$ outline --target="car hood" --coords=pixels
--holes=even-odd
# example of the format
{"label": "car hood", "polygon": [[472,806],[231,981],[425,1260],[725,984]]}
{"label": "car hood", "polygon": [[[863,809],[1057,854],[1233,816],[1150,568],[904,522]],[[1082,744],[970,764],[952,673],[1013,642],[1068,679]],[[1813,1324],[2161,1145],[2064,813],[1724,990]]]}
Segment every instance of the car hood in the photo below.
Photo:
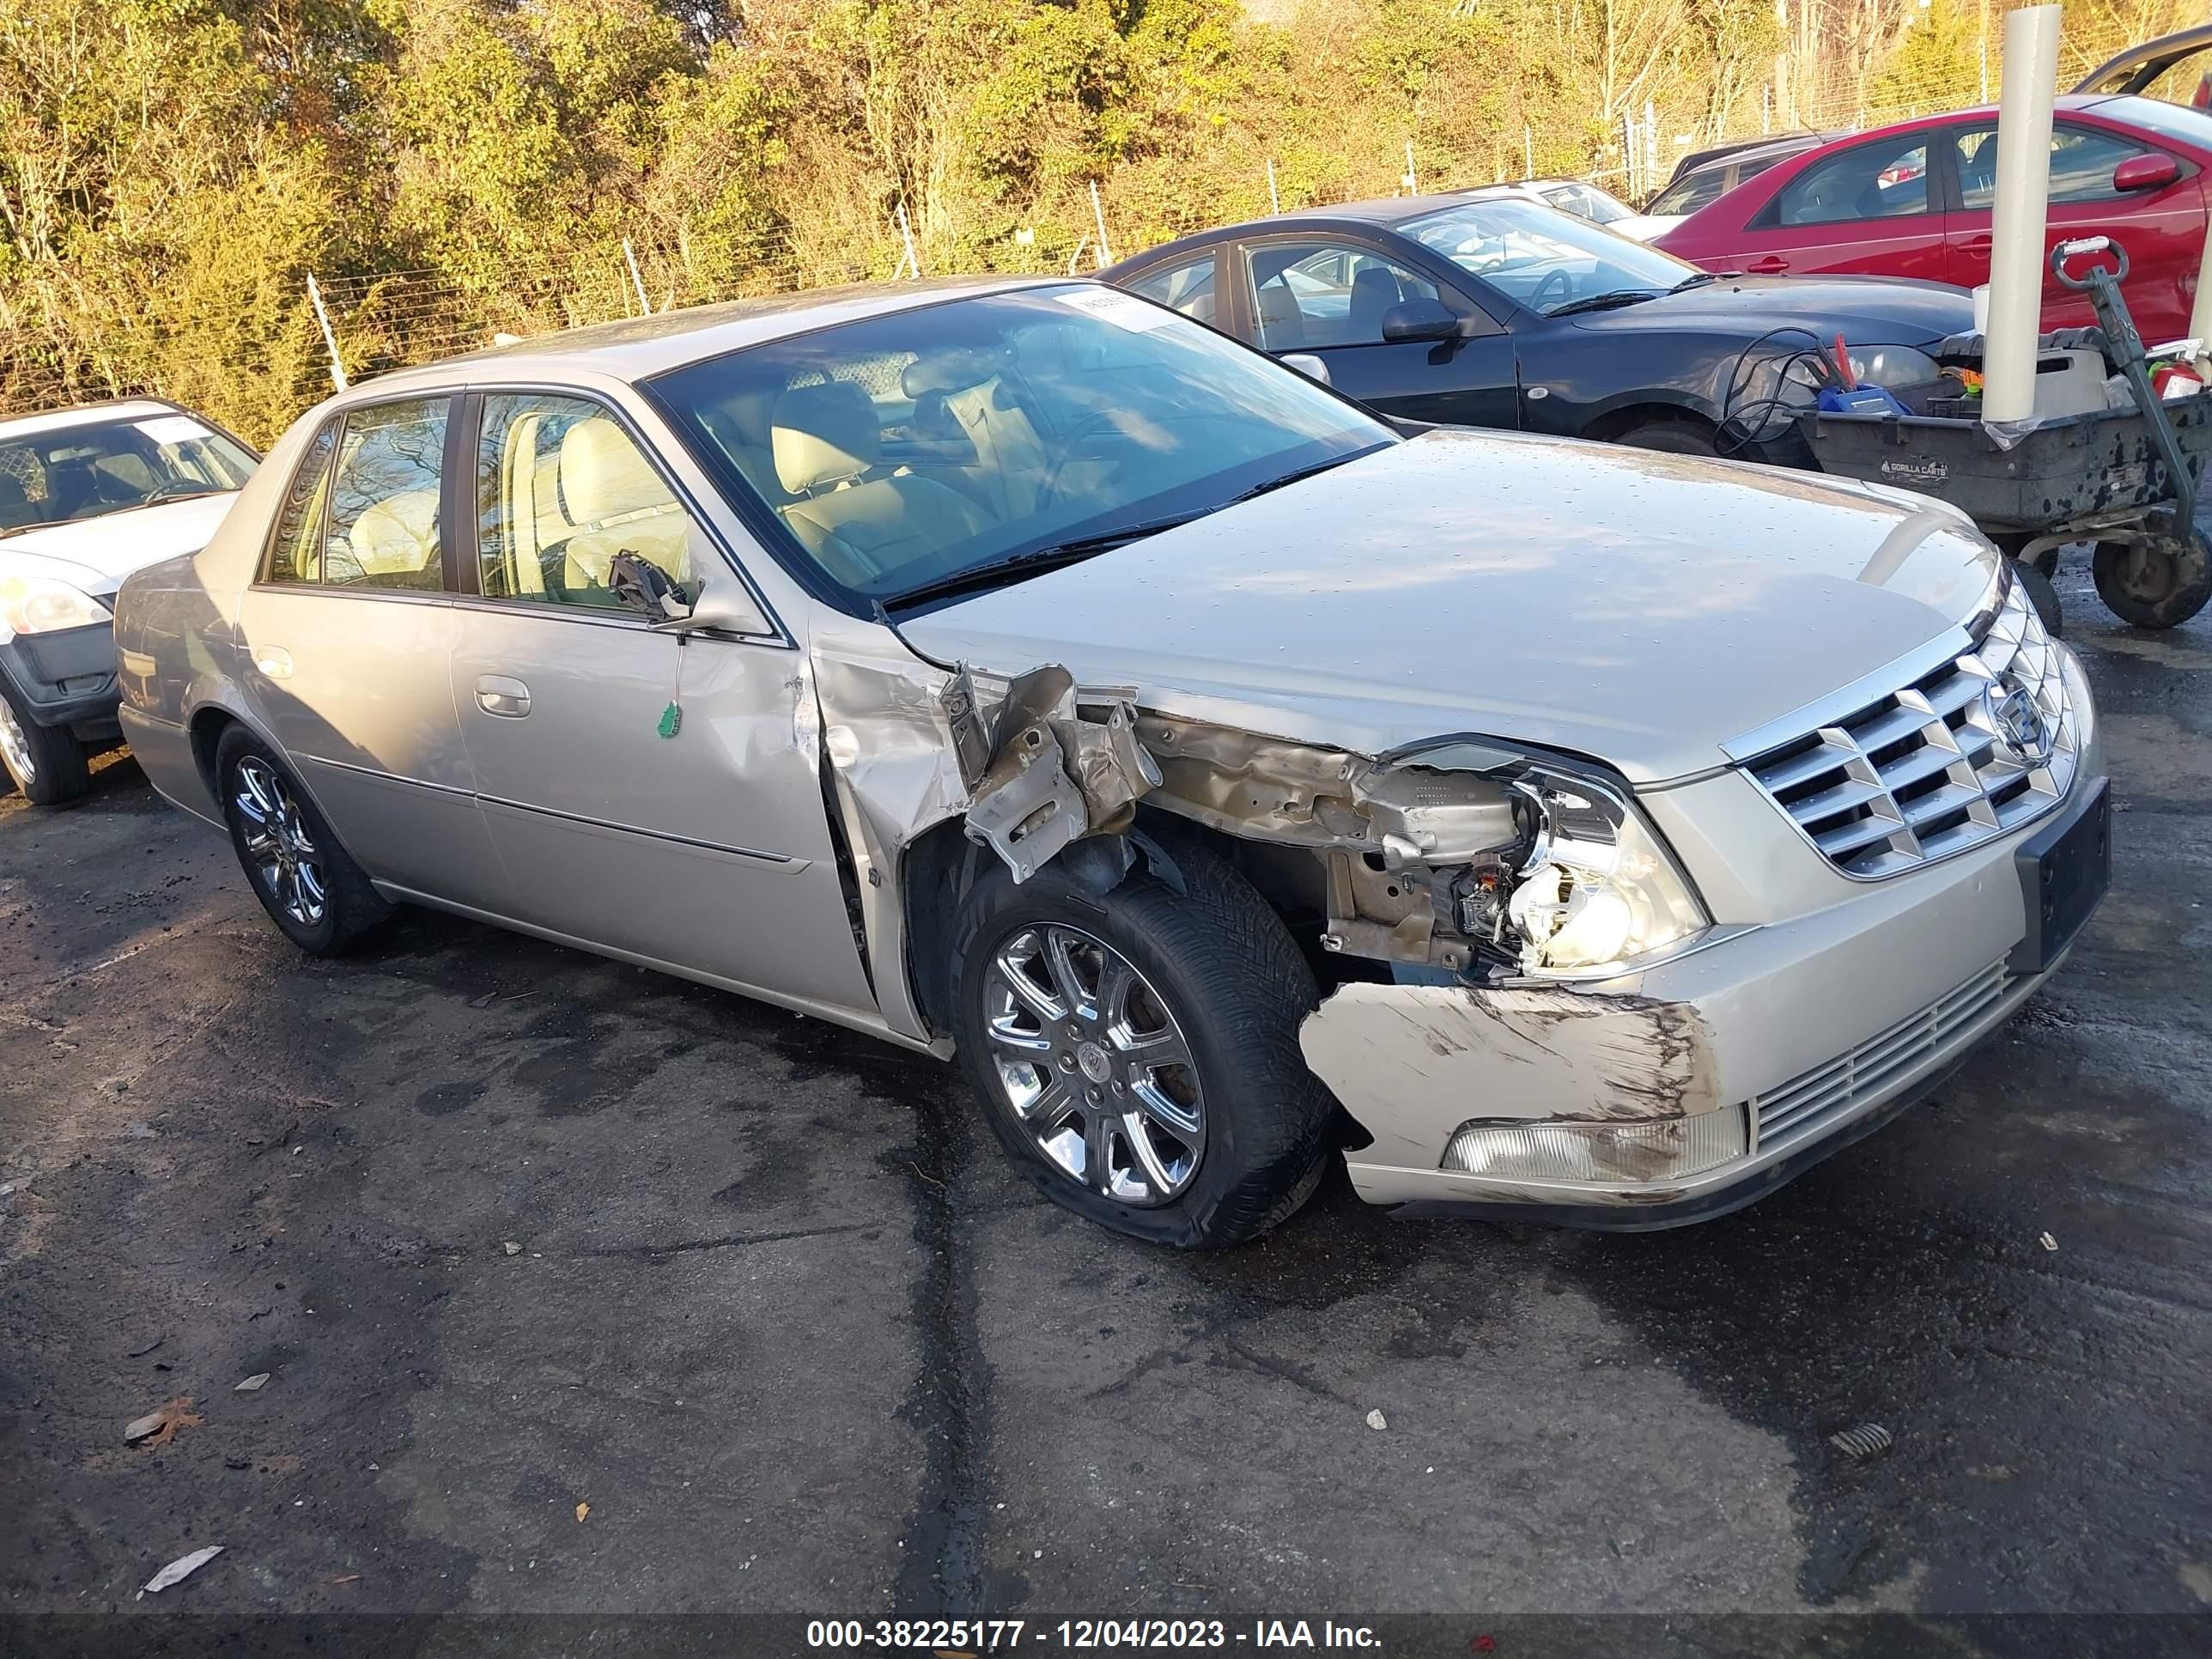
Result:
{"label": "car hood", "polygon": [[918,650],[1006,675],[1058,661],[1089,686],[1134,686],[1142,706],[1374,756],[1443,734],[1480,733],[1589,755],[1640,784],[1678,779],[1725,763],[1723,745],[1891,665],[1972,617],[1996,570],[1997,554],[1953,510],[1925,499],[1812,474],[1527,435],[1438,429],[1183,526],[907,621],[902,630]]}
{"label": "car hood", "polygon": [[1747,339],[1777,328],[1802,327],[1825,343],[1842,332],[1849,343],[1925,345],[1973,327],[1972,297],[1967,291],[1940,283],[1893,278],[1723,276],[1710,283],[1617,309],[1579,313],[1567,319],[1580,329],[1638,331],[1658,327],[1720,333]]}
{"label": "car hood", "polygon": [[29,530],[0,538],[0,571],[47,576],[97,595],[110,593],[131,572],[165,559],[197,551],[210,540],[236,495],[226,491]]}
{"label": "car hood", "polygon": [[1615,234],[1642,242],[1646,242],[1681,223],[1686,215],[1652,215],[1645,214],[1616,221],[1606,227]]}

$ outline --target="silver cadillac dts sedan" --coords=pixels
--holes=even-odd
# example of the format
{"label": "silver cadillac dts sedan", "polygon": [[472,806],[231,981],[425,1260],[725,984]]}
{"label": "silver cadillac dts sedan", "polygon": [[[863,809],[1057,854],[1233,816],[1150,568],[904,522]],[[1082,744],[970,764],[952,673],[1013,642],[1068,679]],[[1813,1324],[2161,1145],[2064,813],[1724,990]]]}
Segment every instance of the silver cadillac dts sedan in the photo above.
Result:
{"label": "silver cadillac dts sedan", "polygon": [[1066,1206],[1127,1234],[1186,1247],[1236,1243],[1291,1213],[1337,1152],[1368,1200],[1629,1228],[1674,1224],[1744,1204],[1927,1092],[2051,972],[2105,890],[2109,823],[2096,719],[2081,670],[1965,521],[1929,501],[1806,475],[1512,434],[1398,428],[1174,312],[1091,283],[1021,280],[812,296],[646,318],[386,376],[316,409],[280,441],[207,549],[132,575],[116,607],[125,728],[146,773],[172,802],[225,828],[274,923],[307,951],[338,952],[403,902],[431,905],[751,995],[963,1063],[1009,1157]]}

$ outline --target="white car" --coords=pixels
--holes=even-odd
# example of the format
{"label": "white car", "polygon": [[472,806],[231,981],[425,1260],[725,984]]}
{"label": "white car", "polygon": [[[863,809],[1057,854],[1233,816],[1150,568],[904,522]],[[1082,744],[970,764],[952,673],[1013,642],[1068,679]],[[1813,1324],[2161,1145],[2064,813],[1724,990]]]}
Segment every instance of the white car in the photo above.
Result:
{"label": "white car", "polygon": [[137,399],[0,421],[0,765],[31,803],[49,805],[76,798],[88,784],[88,753],[118,740],[117,665],[112,637],[112,600],[123,579],[137,568],[204,547],[258,458],[234,437],[163,400]]}

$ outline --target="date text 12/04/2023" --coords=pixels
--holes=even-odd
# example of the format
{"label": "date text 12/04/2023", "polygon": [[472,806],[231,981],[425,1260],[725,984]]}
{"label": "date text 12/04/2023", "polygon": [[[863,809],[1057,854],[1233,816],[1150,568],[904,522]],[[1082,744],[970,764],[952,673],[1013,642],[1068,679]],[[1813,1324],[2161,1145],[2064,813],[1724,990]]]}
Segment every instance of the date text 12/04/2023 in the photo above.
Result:
{"label": "date text 12/04/2023", "polygon": [[1074,1619],[1054,1621],[981,1618],[969,1620],[810,1620],[806,1631],[807,1647],[817,1650],[915,1649],[935,1651],[986,1651],[1018,1649],[1025,1644],[1054,1644],[1062,1650],[1220,1649],[1234,1645],[1258,1649],[1374,1649],[1382,1644],[1371,1626],[1319,1620],[1255,1620],[1243,1626],[1219,1620]]}

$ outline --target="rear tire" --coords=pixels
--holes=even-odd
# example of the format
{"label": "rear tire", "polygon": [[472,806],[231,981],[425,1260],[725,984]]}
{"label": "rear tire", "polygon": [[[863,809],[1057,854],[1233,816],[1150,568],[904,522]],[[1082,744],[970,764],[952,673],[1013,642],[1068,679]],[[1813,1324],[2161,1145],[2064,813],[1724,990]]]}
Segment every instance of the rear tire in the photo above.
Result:
{"label": "rear tire", "polygon": [[0,680],[0,767],[31,805],[56,805],[81,797],[89,787],[88,752],[70,732],[38,726],[9,684]]}
{"label": "rear tire", "polygon": [[1049,865],[1020,886],[995,864],[972,890],[950,945],[957,981],[956,1032],[963,1066],[1006,1154],[1047,1196],[1086,1218],[1133,1237],[1185,1249],[1216,1249],[1247,1242],[1286,1218],[1309,1198],[1322,1172],[1335,1103],[1300,1056],[1297,1028],[1320,1000],[1313,974],[1276,915],[1237,871],[1201,845],[1179,839],[1171,848],[1183,891],[1140,866],[1101,898]]}
{"label": "rear tire", "polygon": [[389,916],[393,908],[376,892],[358,865],[346,853],[324,817],[278,757],[243,726],[232,725],[217,744],[216,770],[221,804],[242,870],[264,909],[281,931],[302,951],[315,956],[337,956]]}

